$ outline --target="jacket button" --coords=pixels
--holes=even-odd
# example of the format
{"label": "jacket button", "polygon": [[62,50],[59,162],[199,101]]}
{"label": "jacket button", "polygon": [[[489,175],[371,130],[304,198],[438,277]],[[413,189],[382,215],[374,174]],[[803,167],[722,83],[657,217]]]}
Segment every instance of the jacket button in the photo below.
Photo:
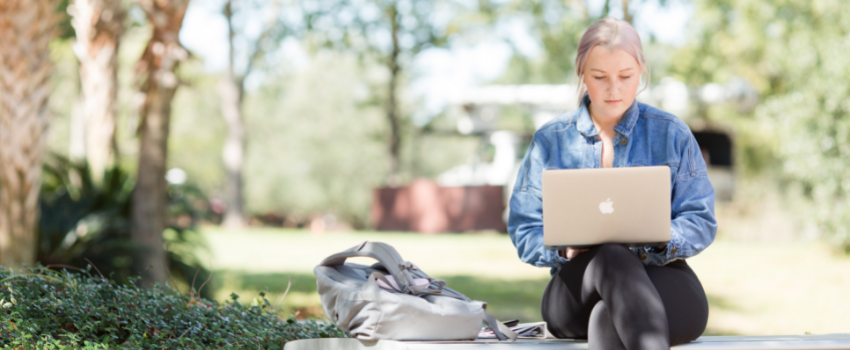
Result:
{"label": "jacket button", "polygon": [[640,257],[641,260],[645,260],[647,259],[647,255],[646,254],[642,254]]}
{"label": "jacket button", "polygon": [[627,138],[623,137],[620,142],[622,146],[626,146],[628,143],[628,142]]}
{"label": "jacket button", "polygon": [[675,254],[676,252],[676,247],[673,247],[671,251],[671,253]]}

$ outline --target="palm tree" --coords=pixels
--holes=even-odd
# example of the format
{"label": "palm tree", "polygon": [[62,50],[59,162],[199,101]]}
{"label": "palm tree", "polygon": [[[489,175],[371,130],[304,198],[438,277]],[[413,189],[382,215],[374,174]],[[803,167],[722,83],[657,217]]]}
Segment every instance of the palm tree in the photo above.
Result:
{"label": "palm tree", "polygon": [[44,132],[48,123],[47,103],[49,92],[49,80],[52,70],[49,52],[49,44],[56,34],[56,27],[59,17],[56,13],[58,0],[0,0],[0,264],[8,267],[34,262],[38,208],[38,195],[41,183],[42,154],[44,147]]}
{"label": "palm tree", "polygon": [[144,259],[137,265],[147,271],[144,281],[146,285],[165,282],[167,274],[166,267],[166,253],[163,247],[163,231],[166,226],[167,185],[165,180],[167,148],[171,102],[178,86],[178,80],[175,72],[179,63],[189,57],[188,53],[180,43],[178,36],[190,0],[159,1],[155,0],[140,0],[139,3],[146,14],[153,29],[152,35],[139,62],[136,70],[141,82],[140,92],[144,98],[141,110],[141,121],[138,132],[140,139],[139,157],[137,183],[132,197],[132,214],[133,226],[130,234],[134,241],[147,250]]}
{"label": "palm tree", "polygon": [[114,164],[118,152],[115,138],[117,82],[117,60],[120,38],[124,30],[124,19],[127,17],[120,0],[76,0],[69,8],[68,12],[73,16],[72,23],[76,33],[76,40],[74,51],[80,62],[80,80],[82,88],[82,97],[83,113],[86,124],[86,157],[95,180],[99,182],[105,169]]}

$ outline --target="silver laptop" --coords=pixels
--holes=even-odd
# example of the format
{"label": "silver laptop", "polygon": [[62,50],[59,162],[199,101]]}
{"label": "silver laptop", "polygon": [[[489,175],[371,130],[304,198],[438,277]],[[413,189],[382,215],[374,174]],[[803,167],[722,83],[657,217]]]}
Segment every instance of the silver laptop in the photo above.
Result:
{"label": "silver laptop", "polygon": [[542,174],[543,192],[543,218],[544,244],[549,249],[562,249],[566,247],[580,248],[606,243],[621,243],[633,246],[665,245],[670,239],[671,210],[670,169],[666,166],[616,168],[547,170]]}

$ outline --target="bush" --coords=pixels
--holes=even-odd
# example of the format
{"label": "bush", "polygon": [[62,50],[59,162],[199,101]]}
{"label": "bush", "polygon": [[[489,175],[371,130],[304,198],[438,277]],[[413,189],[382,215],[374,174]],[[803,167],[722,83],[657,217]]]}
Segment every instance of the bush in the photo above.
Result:
{"label": "bush", "polygon": [[[52,154],[47,157],[43,168],[44,178],[39,196],[40,213],[37,252],[37,261],[47,266],[67,266],[80,267],[90,263],[105,275],[120,281],[129,277],[145,273],[145,266],[139,266],[140,256],[147,253],[130,236],[132,195],[135,185],[130,175],[119,166],[105,170],[101,181],[95,181],[86,162],[72,161],[61,155]],[[201,191],[190,185],[168,185],[168,226],[163,235],[167,245],[167,262],[170,273],[178,281],[187,285],[194,279],[206,280],[210,273],[194,254],[198,246],[205,246],[204,238],[195,229],[199,220],[203,219],[207,212],[197,207],[204,207],[206,200]],[[208,297],[212,295],[209,285],[201,296]]]}
{"label": "bush", "polygon": [[138,277],[129,278],[120,283],[84,272],[53,271],[42,267],[34,268],[23,274],[0,267],[0,347],[19,349],[104,349],[121,348],[144,349],[187,349],[238,348],[281,349],[287,341],[310,338],[345,337],[334,325],[316,321],[296,321],[293,317],[283,318],[278,309],[269,302],[262,293],[248,305],[241,304],[235,294],[223,304],[189,294],[182,294],[169,286],[159,286],[149,289],[137,286]]}

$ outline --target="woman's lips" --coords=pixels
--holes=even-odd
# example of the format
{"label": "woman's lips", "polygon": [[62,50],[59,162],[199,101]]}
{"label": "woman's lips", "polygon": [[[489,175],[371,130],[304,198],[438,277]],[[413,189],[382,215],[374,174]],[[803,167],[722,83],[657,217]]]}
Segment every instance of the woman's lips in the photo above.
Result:
{"label": "woman's lips", "polygon": [[615,105],[621,102],[623,100],[605,100],[605,103],[611,105]]}

